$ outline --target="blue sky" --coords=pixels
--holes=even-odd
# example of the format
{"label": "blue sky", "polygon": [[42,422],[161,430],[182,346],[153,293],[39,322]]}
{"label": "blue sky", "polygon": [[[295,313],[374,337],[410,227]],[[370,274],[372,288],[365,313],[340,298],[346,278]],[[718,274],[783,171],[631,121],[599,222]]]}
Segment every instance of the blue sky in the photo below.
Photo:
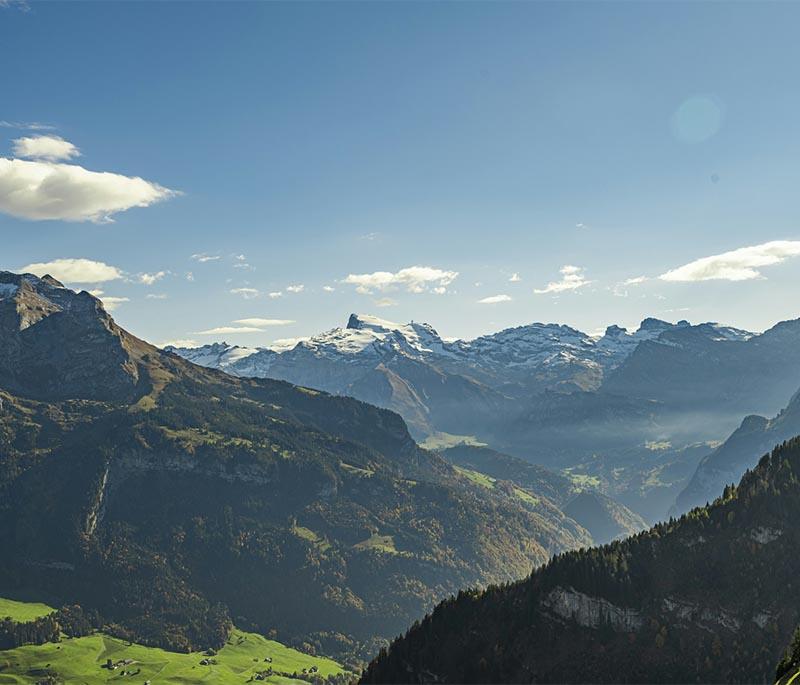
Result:
{"label": "blue sky", "polygon": [[[252,346],[343,325],[350,311],[374,313],[390,320],[428,320],[445,335],[467,337],[533,321],[564,322],[592,332],[611,323],[633,326],[643,317],[720,321],[756,330],[798,315],[800,133],[799,44],[796,38],[800,7],[793,3],[138,3],[10,3],[0,9],[0,93],[0,232],[5,240],[0,267],[11,269],[54,262],[72,278],[105,279],[71,286],[102,292],[122,325],[153,342],[223,339]],[[279,325],[234,323],[251,319],[294,321]],[[227,326],[250,332],[202,333]],[[84,175],[73,167],[117,176]]]}

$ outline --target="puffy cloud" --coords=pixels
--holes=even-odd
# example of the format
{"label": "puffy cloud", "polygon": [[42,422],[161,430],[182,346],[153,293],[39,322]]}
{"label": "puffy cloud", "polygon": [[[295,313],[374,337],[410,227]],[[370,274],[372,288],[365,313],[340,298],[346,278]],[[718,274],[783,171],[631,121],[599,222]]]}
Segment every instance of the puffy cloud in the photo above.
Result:
{"label": "puffy cloud", "polygon": [[545,294],[558,293],[576,290],[593,282],[586,279],[584,275],[584,268],[571,265],[564,265],[559,271],[562,276],[561,280],[548,283],[546,287],[542,289],[535,289],[533,293],[540,294]]}
{"label": "puffy cloud", "polygon": [[515,272],[512,275],[509,279],[509,282],[515,282],[513,283],[519,282],[522,280],[519,274]]}
{"label": "puffy cloud", "polygon": [[253,318],[247,318],[235,320],[234,323],[248,326],[259,327],[278,326],[287,325],[295,323],[295,320],[259,318],[255,317]]}
{"label": "puffy cloud", "polygon": [[701,258],[671,270],[659,276],[662,281],[683,282],[692,282],[712,280],[743,281],[761,277],[760,268],[781,263],[788,258],[800,255],[800,241],[783,241],[773,241],[753,246],[745,247],[717,255]]}
{"label": "puffy cloud", "polygon": [[286,291],[290,293],[300,293],[304,291],[305,286],[302,284],[297,284],[295,285],[291,285],[286,287]]}
{"label": "puffy cloud", "polygon": [[483,304],[495,304],[499,303],[508,302],[512,300],[510,296],[506,294],[499,294],[494,296],[489,296],[478,300],[478,303]]}
{"label": "puffy cloud", "polygon": [[254,288],[246,287],[241,287],[229,290],[231,294],[239,295],[245,299],[254,299],[260,295],[260,291]]}
{"label": "puffy cloud", "polygon": [[413,266],[394,272],[380,271],[364,274],[350,274],[342,281],[356,286],[356,291],[362,294],[370,294],[373,290],[383,291],[403,287],[411,293],[420,293],[432,290],[440,294],[446,292],[446,288],[457,278],[459,272],[438,269],[433,267]]}
{"label": "puffy cloud", "polygon": [[282,297],[283,293],[280,291],[274,291],[268,293],[268,297],[271,299],[276,299]]}
{"label": "puffy cloud", "polygon": [[145,285],[152,285],[163,278],[166,274],[165,270],[154,273],[143,273],[138,275],[137,278],[138,282]]}
{"label": "puffy cloud", "polygon": [[176,195],[175,191],[138,177],[130,177],[110,172],[95,172],[74,164],[61,163],[54,161],[78,154],[77,148],[63,139],[47,136],[17,139],[14,150],[36,159],[0,158],[0,212],[28,220],[61,220],[73,222],[90,221],[97,223],[111,222],[114,214],[135,207],[145,207]]}
{"label": "puffy cloud", "polygon": [[49,262],[28,264],[19,270],[24,273],[30,273],[41,277],[47,274],[64,283],[100,283],[123,278],[123,272],[119,269],[103,262],[80,258],[76,259],[68,258],[66,259],[56,259]]}
{"label": "puffy cloud", "polygon": [[42,135],[19,138],[13,141],[12,146],[13,153],[18,157],[54,162],[62,160],[68,160],[74,157],[80,156],[80,151],[75,145],[57,136]]}
{"label": "puffy cloud", "polygon": [[259,333],[264,332],[262,328],[247,326],[222,326],[197,332],[198,335],[212,335],[227,334],[250,333]]}
{"label": "puffy cloud", "polygon": [[330,293],[335,291],[335,288],[331,286],[327,285],[323,286],[323,291]]}
{"label": "puffy cloud", "polygon": [[203,253],[196,253],[191,255],[191,259],[198,262],[203,263],[212,261],[216,261],[220,259],[220,255],[210,255]]}
{"label": "puffy cloud", "polygon": [[126,297],[119,297],[106,295],[103,290],[93,290],[89,293],[100,300],[107,311],[111,312],[117,309],[119,305],[131,301]]}

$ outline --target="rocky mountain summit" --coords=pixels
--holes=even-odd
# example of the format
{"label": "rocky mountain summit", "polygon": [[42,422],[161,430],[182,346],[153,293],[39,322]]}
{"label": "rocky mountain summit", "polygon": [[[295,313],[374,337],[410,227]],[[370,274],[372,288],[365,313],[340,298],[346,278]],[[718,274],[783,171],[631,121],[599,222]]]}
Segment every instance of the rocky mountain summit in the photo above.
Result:
{"label": "rocky mountain summit", "polygon": [[[690,327],[686,321],[675,325],[654,319],[646,319],[634,333],[612,325],[601,338],[594,338],[569,326],[538,323],[505,330],[468,341],[444,341],[432,326],[422,323],[398,324],[371,316],[352,314],[345,328],[337,328],[299,342],[291,349],[279,352],[264,348],[245,348],[218,343],[196,348],[167,348],[196,363],[224,370],[234,375],[276,378],[338,394],[350,395],[397,411],[404,417],[417,437],[443,432],[455,433],[484,428],[499,415],[506,415],[522,400],[546,391],[570,392],[598,390],[608,373],[619,366],[641,342],[653,340],[673,328]],[[724,338],[733,330],[710,325]]]}
{"label": "rocky mountain summit", "polygon": [[98,400],[123,397],[130,398],[142,391],[140,372],[141,356],[154,349],[123,331],[104,310],[101,301],[86,292],[74,293],[53,278],[0,272],[0,327],[3,331],[3,344],[0,350],[0,386],[27,396],[51,399],[77,398]]}

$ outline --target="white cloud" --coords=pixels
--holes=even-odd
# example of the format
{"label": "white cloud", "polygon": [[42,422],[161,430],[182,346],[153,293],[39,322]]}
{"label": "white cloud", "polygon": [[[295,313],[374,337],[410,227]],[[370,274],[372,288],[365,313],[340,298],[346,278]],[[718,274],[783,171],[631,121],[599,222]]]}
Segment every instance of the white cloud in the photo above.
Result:
{"label": "white cloud", "polygon": [[123,278],[123,272],[119,269],[103,262],[80,258],[76,259],[68,258],[66,259],[56,259],[49,262],[28,264],[18,271],[25,273],[30,273],[41,277],[47,274],[64,283],[100,283]]}
{"label": "white cloud", "polygon": [[246,261],[247,257],[243,254],[236,254],[238,255],[234,255],[234,259],[238,261]]}
{"label": "white cloud", "polygon": [[185,277],[187,281],[192,282],[196,279],[195,278],[193,272],[189,271],[191,272],[186,272]]}
{"label": "white cloud", "polygon": [[254,288],[246,287],[241,287],[229,290],[231,294],[239,295],[245,299],[254,299],[260,295],[260,291]]}
{"label": "white cloud", "polygon": [[694,282],[712,280],[743,281],[761,278],[760,268],[781,263],[786,259],[800,255],[800,241],[787,241],[773,241],[753,246],[745,247],[717,255],[701,258],[671,270],[659,276],[659,280],[677,282]]}
{"label": "white cloud", "polygon": [[579,222],[575,224],[575,227],[579,229],[583,229],[588,228],[588,225],[582,222]]}
{"label": "white cloud", "polygon": [[290,293],[300,293],[304,291],[304,287],[306,287],[302,284],[298,284],[294,285],[291,285],[286,287],[286,291]]}
{"label": "white cloud", "polygon": [[283,293],[280,291],[274,291],[268,293],[268,297],[271,299],[276,299],[282,297]]}
{"label": "white cloud", "polygon": [[647,276],[640,276],[638,277],[629,278],[622,282],[622,285],[625,286],[638,285],[645,282],[649,280]]}
{"label": "white cloud", "polygon": [[[5,128],[9,128],[23,130],[29,130],[33,131],[56,130],[54,126],[38,122],[16,122],[4,120],[0,120],[0,127]],[[2,7],[4,1],[5,1],[8,6],[8,0],[5,0],[0,0],[0,7]]]}
{"label": "white cloud", "polygon": [[182,347],[189,348],[195,348],[201,346],[199,342],[193,339],[175,339],[157,344],[157,347],[161,348],[170,347],[168,346],[180,348]]}
{"label": "white cloud", "polygon": [[247,318],[235,320],[234,323],[248,326],[259,327],[278,326],[287,325],[295,323],[295,320],[256,318]]}
{"label": "white cloud", "polygon": [[506,294],[498,294],[500,295],[490,296],[478,300],[478,303],[483,304],[495,304],[499,303],[508,302],[512,300],[510,296]]}
{"label": "white cloud", "polygon": [[131,301],[126,297],[120,297],[105,295],[104,291],[100,290],[90,290],[90,294],[99,299],[100,299],[106,311],[111,312],[117,309],[119,305]]}
{"label": "white cloud", "polygon": [[542,289],[535,289],[533,293],[540,294],[558,293],[576,290],[593,282],[586,279],[584,275],[585,268],[571,265],[565,265],[559,270],[563,278],[559,281],[555,281],[548,283],[546,287]]}
{"label": "white cloud", "polygon": [[272,342],[268,347],[276,351],[285,351],[294,348],[299,343],[308,340],[310,337],[304,337],[284,338],[273,340]]}
{"label": "white cloud", "polygon": [[161,293],[158,294],[150,293],[146,295],[146,299],[157,300],[164,300],[168,298],[169,297],[165,294]]}
{"label": "white cloud", "polygon": [[331,286],[327,285],[323,286],[323,291],[330,293],[335,291],[335,288]]}
{"label": "white cloud", "polygon": [[196,253],[191,255],[191,259],[198,262],[203,263],[212,261],[216,261],[220,259],[220,255],[210,255],[203,253]]}
{"label": "white cloud", "polygon": [[246,270],[255,270],[255,267],[246,262],[238,262],[233,265],[234,268]]}
{"label": "white cloud", "polygon": [[509,279],[509,282],[519,282],[522,280],[519,274],[515,272],[512,275]]}
{"label": "white cloud", "polygon": [[370,294],[373,290],[384,291],[404,286],[410,293],[420,293],[432,290],[441,294],[446,291],[447,286],[451,284],[458,275],[458,272],[420,266],[412,266],[393,272],[380,271],[364,274],[350,274],[342,281],[356,286],[356,291],[362,294]]}
{"label": "white cloud", "polygon": [[97,223],[111,222],[114,214],[135,207],[145,207],[174,196],[177,192],[138,177],[130,177],[110,172],[95,172],[74,164],[58,163],[47,159],[63,158],[67,153],[66,147],[56,150],[56,138],[46,137],[47,143],[39,142],[42,138],[23,138],[15,142],[25,151],[41,155],[47,152],[57,156],[32,160],[0,157],[0,211],[18,218],[30,220],[61,220],[73,222],[91,221]]}
{"label": "white cloud", "polygon": [[628,297],[628,288],[640,285],[650,280],[647,276],[639,276],[626,279],[614,285],[611,289],[614,295],[618,297]]}
{"label": "white cloud", "polygon": [[137,276],[138,282],[145,285],[152,285],[166,276],[166,271],[160,271],[155,273],[142,273]]}
{"label": "white cloud", "polygon": [[14,140],[12,144],[13,153],[18,157],[54,162],[62,160],[68,160],[74,157],[80,156],[80,151],[75,145],[57,136],[40,135],[19,138]]}
{"label": "white cloud", "polygon": [[242,333],[262,333],[264,332],[262,328],[247,326],[223,326],[196,332],[199,335],[235,334]]}
{"label": "white cloud", "polygon": [[399,303],[397,301],[388,297],[378,299],[374,301],[375,306],[382,308],[395,306]]}

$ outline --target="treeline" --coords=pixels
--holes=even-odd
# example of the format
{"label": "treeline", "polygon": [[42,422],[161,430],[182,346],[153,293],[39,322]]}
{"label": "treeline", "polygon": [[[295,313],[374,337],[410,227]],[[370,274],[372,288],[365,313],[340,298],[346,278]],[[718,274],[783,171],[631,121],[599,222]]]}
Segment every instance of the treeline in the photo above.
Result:
{"label": "treeline", "polygon": [[9,649],[28,644],[40,645],[49,642],[58,642],[62,633],[70,637],[81,637],[89,634],[100,627],[100,618],[97,612],[87,612],[77,605],[63,607],[48,615],[26,622],[17,622],[7,616],[0,621],[0,649]]}

